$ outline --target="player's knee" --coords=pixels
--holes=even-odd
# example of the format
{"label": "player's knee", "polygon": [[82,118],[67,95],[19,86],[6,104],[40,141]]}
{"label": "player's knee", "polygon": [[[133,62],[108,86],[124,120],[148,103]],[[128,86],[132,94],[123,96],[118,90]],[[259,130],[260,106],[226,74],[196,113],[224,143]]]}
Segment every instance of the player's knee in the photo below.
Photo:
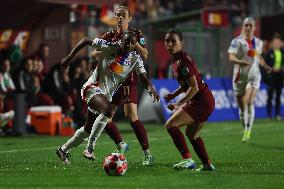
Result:
{"label": "player's knee", "polygon": [[187,136],[189,140],[195,140],[199,137],[198,132],[195,131],[191,129],[187,126],[186,131],[185,129],[186,136]]}
{"label": "player's knee", "polygon": [[113,113],[113,111],[112,111],[110,103],[106,103],[108,104],[104,104],[101,108],[101,109],[100,113],[107,117],[107,118],[111,118]]}
{"label": "player's knee", "polygon": [[186,133],[187,136],[189,140],[196,140],[198,138],[198,134],[194,133],[187,133],[189,134]]}
{"label": "player's knee", "polygon": [[133,122],[137,120],[138,120],[138,115],[134,113],[125,113],[125,117],[131,122]]}
{"label": "player's knee", "polygon": [[192,136],[193,137],[191,132],[190,131],[190,130],[187,126],[185,132],[186,136],[190,139],[188,140],[192,140]]}

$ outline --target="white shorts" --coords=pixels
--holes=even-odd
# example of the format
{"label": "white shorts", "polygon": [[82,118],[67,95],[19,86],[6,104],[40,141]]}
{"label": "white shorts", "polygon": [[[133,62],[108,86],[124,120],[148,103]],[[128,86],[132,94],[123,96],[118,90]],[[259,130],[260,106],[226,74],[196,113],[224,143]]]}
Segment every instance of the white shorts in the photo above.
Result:
{"label": "white shorts", "polygon": [[88,82],[84,84],[81,90],[81,96],[84,101],[88,104],[91,99],[96,95],[100,94],[104,94],[102,90],[97,83],[88,83]]}
{"label": "white shorts", "polygon": [[252,87],[258,89],[259,89],[261,80],[261,77],[252,77],[254,78],[244,79],[240,79],[237,81],[233,80],[233,88],[235,95],[240,96],[244,95],[246,90],[247,89]]}

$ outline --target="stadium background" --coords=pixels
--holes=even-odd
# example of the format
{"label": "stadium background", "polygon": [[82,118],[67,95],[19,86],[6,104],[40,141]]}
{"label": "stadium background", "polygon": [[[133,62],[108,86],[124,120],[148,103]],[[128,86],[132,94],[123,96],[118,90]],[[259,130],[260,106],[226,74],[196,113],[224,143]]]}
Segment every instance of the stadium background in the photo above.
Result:
{"label": "stadium background", "polygon": [[[241,20],[247,16],[255,17],[257,25],[256,33],[265,43],[264,52],[268,50],[275,32],[284,35],[283,19],[284,15],[284,0],[135,0],[129,0],[129,8],[133,17],[131,25],[142,30],[146,39],[149,56],[145,63],[150,77],[160,93],[175,88],[176,83],[172,78],[169,56],[163,46],[163,37],[168,28],[177,27],[183,31],[185,48],[193,57],[213,92],[216,99],[215,111],[200,134],[205,139],[207,150],[217,171],[210,173],[198,173],[190,171],[177,171],[172,168],[174,163],[180,161],[180,157],[164,126],[164,122],[168,115],[163,99],[158,103],[153,104],[150,97],[139,84],[139,115],[145,124],[151,149],[156,163],[150,167],[141,166],[142,154],[138,141],[129,124],[125,119],[121,108],[115,118],[124,140],[130,145],[130,150],[126,155],[129,167],[124,177],[108,177],[102,169],[102,163],[105,157],[117,148],[106,134],[102,134],[95,148],[96,161],[83,160],[82,152],[85,148],[85,143],[71,150],[71,166],[66,166],[57,158],[55,152],[58,147],[69,139],[75,129],[82,125],[83,120],[78,119],[78,115],[84,116],[81,103],[73,104],[74,109],[67,109],[63,118],[56,114],[50,115],[49,111],[58,110],[51,105],[43,112],[38,112],[36,121],[31,120],[31,102],[29,97],[41,91],[39,87],[31,93],[15,90],[3,90],[2,86],[3,64],[2,60],[7,59],[11,62],[11,75],[16,78],[26,56],[34,62],[43,61],[38,52],[44,43],[49,45],[49,55],[44,58],[45,65],[51,73],[54,67],[83,36],[94,37],[108,31],[114,24],[112,18],[114,8],[123,1],[108,0],[0,0],[0,110],[0,189],[18,188],[24,189],[37,188],[121,188],[125,189],[142,188],[209,188],[227,189],[252,188],[283,188],[284,180],[284,153],[283,120],[267,119],[265,108],[267,95],[264,82],[262,85],[255,102],[257,116],[250,141],[246,143],[241,143],[242,128],[237,115],[237,106],[231,88],[232,64],[228,62],[227,50],[231,40],[240,32]],[[86,68],[85,62],[91,63],[87,58],[91,49],[83,49],[74,60],[75,67],[69,71]],[[16,114],[13,121],[3,122],[6,105],[13,103]],[[41,89],[50,89],[49,96],[54,92],[52,86],[42,84]],[[37,132],[30,127],[31,123],[39,125]],[[192,153],[193,159],[200,165],[197,154]],[[80,89],[82,84],[74,83],[75,90]],[[69,99],[68,93],[64,93],[62,100]],[[63,121],[59,130],[58,119]],[[72,71],[67,78],[74,76]],[[28,79],[34,73],[26,75]],[[41,123],[41,119],[50,121]],[[189,145],[191,153],[195,151]],[[284,101],[282,92],[282,105]],[[282,106],[282,117],[284,111]]]}

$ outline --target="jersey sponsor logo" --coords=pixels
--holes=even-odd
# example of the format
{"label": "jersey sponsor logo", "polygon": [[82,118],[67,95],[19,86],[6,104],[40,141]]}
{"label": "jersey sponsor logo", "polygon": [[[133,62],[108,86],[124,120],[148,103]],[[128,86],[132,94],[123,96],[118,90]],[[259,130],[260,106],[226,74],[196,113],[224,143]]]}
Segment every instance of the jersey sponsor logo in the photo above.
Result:
{"label": "jersey sponsor logo", "polygon": [[93,44],[91,45],[96,45],[100,47],[104,47],[111,44],[111,43],[103,39],[96,38],[93,40]]}
{"label": "jersey sponsor logo", "polygon": [[112,63],[109,64],[109,68],[111,72],[118,74],[120,74],[124,72],[127,68],[128,67],[132,64],[131,58],[132,57],[127,54],[128,55],[122,56],[117,56]]}
{"label": "jersey sponsor logo", "polygon": [[95,93],[102,93],[102,90],[100,89],[95,89]]}

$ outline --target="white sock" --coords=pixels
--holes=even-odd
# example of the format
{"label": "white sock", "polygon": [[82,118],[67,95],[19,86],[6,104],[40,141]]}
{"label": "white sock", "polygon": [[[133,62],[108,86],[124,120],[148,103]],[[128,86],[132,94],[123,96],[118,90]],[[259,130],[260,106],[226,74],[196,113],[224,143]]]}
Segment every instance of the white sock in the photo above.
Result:
{"label": "white sock", "polygon": [[248,105],[248,111],[247,126],[247,131],[248,131],[250,132],[252,128],[255,116],[255,109],[253,103],[252,105]]}
{"label": "white sock", "polygon": [[151,155],[151,153],[149,149],[145,149],[147,150],[143,150],[145,156],[146,155]]}
{"label": "white sock", "polygon": [[127,144],[125,142],[121,142],[117,144],[118,149],[120,149],[125,148],[123,147]]}
{"label": "white sock", "polygon": [[240,120],[244,129],[246,129],[247,122],[248,112],[246,106],[243,112],[242,112],[240,108],[239,110],[239,114]]}
{"label": "white sock", "polygon": [[72,138],[69,139],[61,148],[63,152],[68,152],[71,148],[76,147],[81,144],[84,140],[86,138],[89,136],[89,133],[85,132],[84,127],[82,127],[76,131]]}
{"label": "white sock", "polygon": [[86,148],[87,149],[94,149],[96,142],[100,135],[103,130],[108,122],[109,122],[110,119],[102,114],[100,114],[96,119],[93,125],[90,136],[88,140],[88,142]]}

